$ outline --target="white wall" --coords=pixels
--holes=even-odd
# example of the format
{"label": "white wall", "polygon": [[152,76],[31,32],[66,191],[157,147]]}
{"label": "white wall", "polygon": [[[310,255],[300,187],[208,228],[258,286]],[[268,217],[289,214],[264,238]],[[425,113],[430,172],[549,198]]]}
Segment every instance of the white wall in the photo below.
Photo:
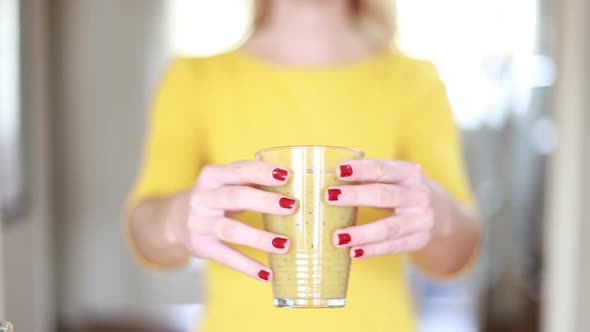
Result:
{"label": "white wall", "polygon": [[582,144],[580,154],[583,156],[582,163],[585,167],[582,171],[583,179],[580,184],[583,188],[582,195],[585,201],[582,204],[582,218],[580,218],[581,227],[578,235],[578,239],[580,246],[578,259],[580,275],[578,284],[577,313],[577,323],[578,331],[590,331],[590,283],[587,282],[590,280],[590,240],[590,220],[588,216],[590,216],[590,175],[588,171],[590,163],[590,126],[590,40],[587,34],[590,29],[590,21],[587,19],[590,15],[590,2],[586,1],[580,1],[580,16],[584,17],[578,33],[583,39],[580,52],[583,62],[579,68],[581,78],[579,82],[581,86],[581,98],[583,98],[579,111],[583,114],[583,122],[579,125],[584,128],[582,137],[580,137]]}
{"label": "white wall", "polygon": [[557,31],[556,42],[558,73],[553,103],[554,114],[559,126],[559,146],[551,161],[549,177],[547,217],[545,226],[546,266],[544,285],[545,289],[543,315],[543,328],[545,332],[578,331],[590,331],[590,285],[587,281],[590,276],[590,261],[587,256],[590,251],[590,228],[587,217],[590,213],[590,176],[586,168],[590,165],[590,131],[589,97],[590,77],[590,41],[586,35],[590,28],[590,22],[586,19],[590,13],[590,3],[586,0],[553,0]]}
{"label": "white wall", "polygon": [[0,215],[0,320],[3,319],[7,320],[5,309],[5,293],[4,286],[5,288],[4,281],[4,261],[3,256],[4,258],[3,241],[3,222],[2,215]]}
{"label": "white wall", "polygon": [[75,323],[81,317],[91,314],[108,315],[139,311],[148,304],[194,302],[200,299],[199,276],[194,273],[151,274],[139,268],[129,252],[121,228],[121,211],[138,169],[146,117],[150,96],[160,72],[167,61],[165,0],[60,0],[54,2],[54,29],[56,93],[54,124],[56,155],[55,189],[59,251],[60,314],[68,322]]}
{"label": "white wall", "polygon": [[27,168],[27,182],[30,186],[29,195],[29,208],[26,214],[14,223],[4,227],[3,234],[5,301],[6,318],[15,324],[18,331],[52,331],[54,313],[54,306],[52,268],[51,213],[51,207],[49,191],[50,177],[50,162],[48,121],[49,102],[47,84],[47,49],[45,44],[47,40],[47,0],[28,1],[21,1],[23,13],[22,33],[23,69],[23,81],[24,85],[22,106],[25,118],[25,137]]}

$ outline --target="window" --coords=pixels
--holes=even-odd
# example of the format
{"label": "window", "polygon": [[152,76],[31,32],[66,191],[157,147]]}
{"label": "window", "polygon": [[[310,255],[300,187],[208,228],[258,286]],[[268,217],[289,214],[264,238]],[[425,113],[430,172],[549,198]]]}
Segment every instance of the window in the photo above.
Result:
{"label": "window", "polygon": [[21,128],[20,115],[20,70],[19,21],[19,0],[0,0],[0,124],[0,211],[3,215],[4,219],[9,220],[19,212],[23,192]]}

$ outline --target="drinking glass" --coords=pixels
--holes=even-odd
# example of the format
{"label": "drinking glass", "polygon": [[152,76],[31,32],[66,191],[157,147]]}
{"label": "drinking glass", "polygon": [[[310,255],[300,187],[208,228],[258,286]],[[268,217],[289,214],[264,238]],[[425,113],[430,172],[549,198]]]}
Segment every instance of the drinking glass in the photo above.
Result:
{"label": "drinking glass", "polygon": [[332,241],[335,230],[356,224],[357,207],[340,207],[328,205],[325,201],[325,192],[328,187],[346,183],[338,179],[336,170],[339,165],[349,160],[362,158],[364,152],[349,148],[325,146],[291,146],[263,149],[256,154],[257,159],[283,167],[289,171],[289,178],[285,185],[278,187],[264,187],[263,189],[295,198],[298,203],[296,212],[290,216],[263,215],[265,229],[271,232],[284,235],[290,239],[291,243],[289,250],[286,254],[269,254],[269,261],[273,274],[272,286],[275,306],[280,307],[343,307],[346,303],[346,297],[350,263],[349,248],[337,248]]}

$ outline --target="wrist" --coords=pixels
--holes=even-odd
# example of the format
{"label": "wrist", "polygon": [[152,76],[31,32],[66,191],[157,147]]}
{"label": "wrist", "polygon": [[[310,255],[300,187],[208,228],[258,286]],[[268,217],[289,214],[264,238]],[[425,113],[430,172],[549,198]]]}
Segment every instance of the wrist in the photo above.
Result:
{"label": "wrist", "polygon": [[166,246],[180,249],[180,248],[184,249],[186,247],[184,237],[186,233],[186,220],[188,217],[188,209],[187,195],[180,195],[175,197],[169,202],[164,215],[164,224],[163,235]]}
{"label": "wrist", "polygon": [[454,233],[456,218],[455,205],[453,200],[445,189],[433,181],[428,180],[428,184],[432,191],[432,207],[434,219],[434,226],[432,232],[433,240],[438,239],[442,239],[450,237]]}

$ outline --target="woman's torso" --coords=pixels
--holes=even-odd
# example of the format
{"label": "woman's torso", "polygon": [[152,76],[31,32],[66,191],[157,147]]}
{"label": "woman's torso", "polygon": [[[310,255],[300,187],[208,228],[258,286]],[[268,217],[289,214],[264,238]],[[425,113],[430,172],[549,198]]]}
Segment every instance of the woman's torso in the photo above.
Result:
{"label": "woman's torso", "polygon": [[[223,164],[243,159],[252,159],[257,150],[272,146],[320,144],[353,147],[363,150],[368,158],[400,159],[400,133],[404,126],[402,119],[412,77],[412,69],[403,63],[414,61],[394,54],[381,54],[360,62],[326,69],[289,69],[263,62],[240,52],[231,52],[206,59],[191,59],[198,86],[199,106],[198,125],[203,134],[202,162]],[[413,315],[407,287],[403,277],[402,257],[398,255],[356,261],[352,264],[347,306],[342,309],[301,309],[293,310],[273,308],[271,286],[258,282],[215,263],[209,263],[206,271],[207,308],[203,326],[203,331],[413,331]],[[387,212],[374,209],[360,209],[358,223],[364,223],[384,217]],[[261,216],[252,212],[237,216],[240,220],[261,228]],[[247,248],[239,249],[265,263],[266,255],[259,251]]]}

